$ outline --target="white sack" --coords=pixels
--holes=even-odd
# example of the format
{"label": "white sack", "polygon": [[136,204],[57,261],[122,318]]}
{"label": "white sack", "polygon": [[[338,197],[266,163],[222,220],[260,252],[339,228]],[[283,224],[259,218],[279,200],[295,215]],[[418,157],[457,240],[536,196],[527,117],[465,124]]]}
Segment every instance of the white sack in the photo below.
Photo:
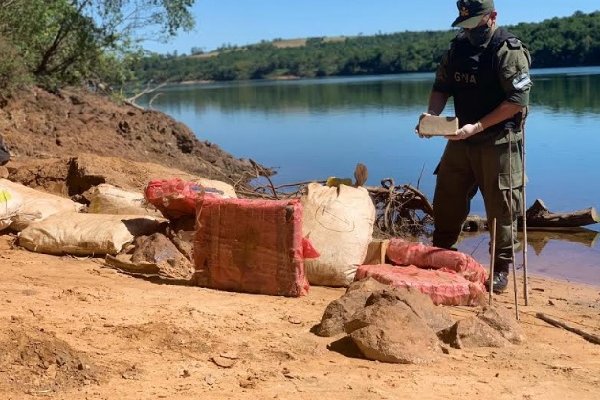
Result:
{"label": "white sack", "polygon": [[4,186],[0,182],[0,231],[4,230],[10,226],[12,222],[12,218],[15,216],[22,204],[22,198],[18,193],[13,191],[9,188]]}
{"label": "white sack", "polygon": [[353,280],[357,267],[362,264],[365,258],[372,235],[375,216],[375,208],[367,190],[361,187],[357,188],[341,185],[337,188],[324,186],[313,182],[308,187],[308,192],[301,200],[303,207],[303,235],[309,239],[320,255],[318,259],[305,260],[305,271],[310,284],[326,286],[346,286]]}
{"label": "white sack", "polygon": [[100,184],[83,194],[90,203],[88,207],[88,212],[96,214],[131,215],[148,215],[160,217],[163,215],[151,205],[146,202],[143,193],[129,192],[108,184]]}
{"label": "white sack", "polygon": [[28,225],[35,221],[40,221],[54,214],[73,211],[77,212],[83,209],[84,205],[75,202],[69,199],[36,190],[4,179],[0,179],[0,185],[6,187],[21,197],[23,202],[16,215],[12,217],[11,229],[18,231],[25,229]]}
{"label": "white sack", "polygon": [[154,217],[134,215],[132,216],[100,214],[70,213],[63,213],[54,215],[42,221],[33,223],[19,234],[19,244],[31,251],[50,254],[97,255],[109,254],[114,255],[120,252],[125,244],[132,243],[137,236],[150,235],[160,230],[163,219]]}

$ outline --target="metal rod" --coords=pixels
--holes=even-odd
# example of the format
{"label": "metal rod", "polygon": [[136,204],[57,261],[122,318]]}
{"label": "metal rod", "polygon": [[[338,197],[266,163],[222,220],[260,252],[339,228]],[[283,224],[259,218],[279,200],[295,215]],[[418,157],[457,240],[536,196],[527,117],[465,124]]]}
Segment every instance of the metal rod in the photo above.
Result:
{"label": "metal rod", "polygon": [[491,239],[492,243],[491,254],[490,266],[489,279],[489,305],[492,306],[493,296],[493,280],[495,263],[496,241],[496,230],[497,222],[496,218],[493,218],[492,224]]}
{"label": "metal rod", "polygon": [[525,120],[527,116],[527,111],[525,111],[523,116],[522,135],[522,184],[523,182],[522,191],[522,211],[523,247],[523,286],[525,306],[529,305],[528,276],[528,239],[527,226],[526,209],[527,205],[526,188],[526,149]]}
{"label": "metal rod", "polygon": [[516,278],[515,253],[514,244],[514,221],[513,202],[514,204],[513,195],[512,163],[512,145],[513,143],[512,138],[513,132],[509,130],[509,199],[510,228],[511,251],[512,259],[511,259],[514,290],[514,298],[516,318],[519,321],[518,299],[518,292]]}

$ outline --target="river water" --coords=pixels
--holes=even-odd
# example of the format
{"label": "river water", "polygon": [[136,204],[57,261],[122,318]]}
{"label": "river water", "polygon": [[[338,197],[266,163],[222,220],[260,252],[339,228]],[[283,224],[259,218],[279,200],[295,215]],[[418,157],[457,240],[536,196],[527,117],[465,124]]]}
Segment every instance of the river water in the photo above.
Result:
{"label": "river water", "polygon": [[[277,167],[274,183],[290,183],[333,176],[351,177],[357,162],[363,162],[369,169],[368,185],[378,185],[381,179],[391,177],[398,183],[419,183],[420,188],[432,199],[435,180],[432,174],[446,143],[444,138],[421,139],[413,133],[419,114],[425,110],[433,78],[431,73],[386,76],[224,83],[175,86],[163,89],[152,106],[187,124],[201,140],[211,141],[238,157],[251,158],[267,166]],[[540,197],[551,211],[569,211],[600,206],[600,67],[534,70],[530,115],[526,124],[528,204]],[[600,285],[600,241],[597,237],[600,226],[595,225],[586,230],[558,234],[554,232],[530,233],[529,264],[532,273]],[[481,261],[487,263],[487,239],[480,235],[465,237],[460,246],[463,251],[472,252]],[[472,213],[484,215],[483,201],[479,195],[473,200]],[[453,109],[449,106],[444,114],[453,115]]]}

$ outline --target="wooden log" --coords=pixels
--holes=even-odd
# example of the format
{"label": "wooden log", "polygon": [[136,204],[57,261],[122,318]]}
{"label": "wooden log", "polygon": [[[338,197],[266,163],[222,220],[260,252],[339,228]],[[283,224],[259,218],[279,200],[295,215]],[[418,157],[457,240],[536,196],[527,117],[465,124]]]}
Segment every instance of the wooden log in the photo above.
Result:
{"label": "wooden log", "polygon": [[565,323],[549,317],[542,313],[536,313],[536,317],[543,320],[548,323],[554,326],[559,327],[574,333],[582,337],[591,343],[595,344],[600,345],[600,336],[594,335],[572,326]]}
{"label": "wooden log", "polygon": [[594,224],[600,222],[600,219],[596,210],[592,208],[566,213],[556,213],[549,211],[542,200],[537,199],[531,207],[526,211],[527,225],[530,227],[555,227],[553,228],[578,227]]}

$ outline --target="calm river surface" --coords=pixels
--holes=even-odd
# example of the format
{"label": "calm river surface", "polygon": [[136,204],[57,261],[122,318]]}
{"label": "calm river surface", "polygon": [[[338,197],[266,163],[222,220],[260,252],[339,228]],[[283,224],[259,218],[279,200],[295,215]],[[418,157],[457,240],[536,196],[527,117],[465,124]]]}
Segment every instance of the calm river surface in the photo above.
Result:
{"label": "calm river surface", "polygon": [[[417,183],[421,175],[420,188],[432,199],[435,180],[432,174],[445,145],[444,138],[419,139],[414,130],[419,114],[425,110],[433,78],[431,73],[388,76],[340,78],[289,81],[271,81],[182,85],[163,89],[163,94],[152,103],[154,107],[187,124],[201,140],[211,141],[238,157],[251,158],[267,166],[278,167],[275,183],[289,183],[332,176],[351,177],[357,161],[366,164],[369,170],[369,185],[378,185],[381,179],[391,177],[398,183]],[[600,205],[600,67],[536,70],[533,74],[534,85],[526,131],[527,142],[528,206],[536,198],[541,198],[552,211],[568,211]],[[600,285],[600,241],[596,238],[599,226],[595,225],[588,231],[565,235],[547,234],[535,237],[529,248],[529,265],[534,273]],[[461,244],[463,250],[474,253],[482,262],[487,262],[487,241],[481,244],[483,237],[466,237]],[[484,215],[483,201],[478,194],[472,205],[472,213]],[[446,109],[445,114],[454,115],[451,107]]]}

